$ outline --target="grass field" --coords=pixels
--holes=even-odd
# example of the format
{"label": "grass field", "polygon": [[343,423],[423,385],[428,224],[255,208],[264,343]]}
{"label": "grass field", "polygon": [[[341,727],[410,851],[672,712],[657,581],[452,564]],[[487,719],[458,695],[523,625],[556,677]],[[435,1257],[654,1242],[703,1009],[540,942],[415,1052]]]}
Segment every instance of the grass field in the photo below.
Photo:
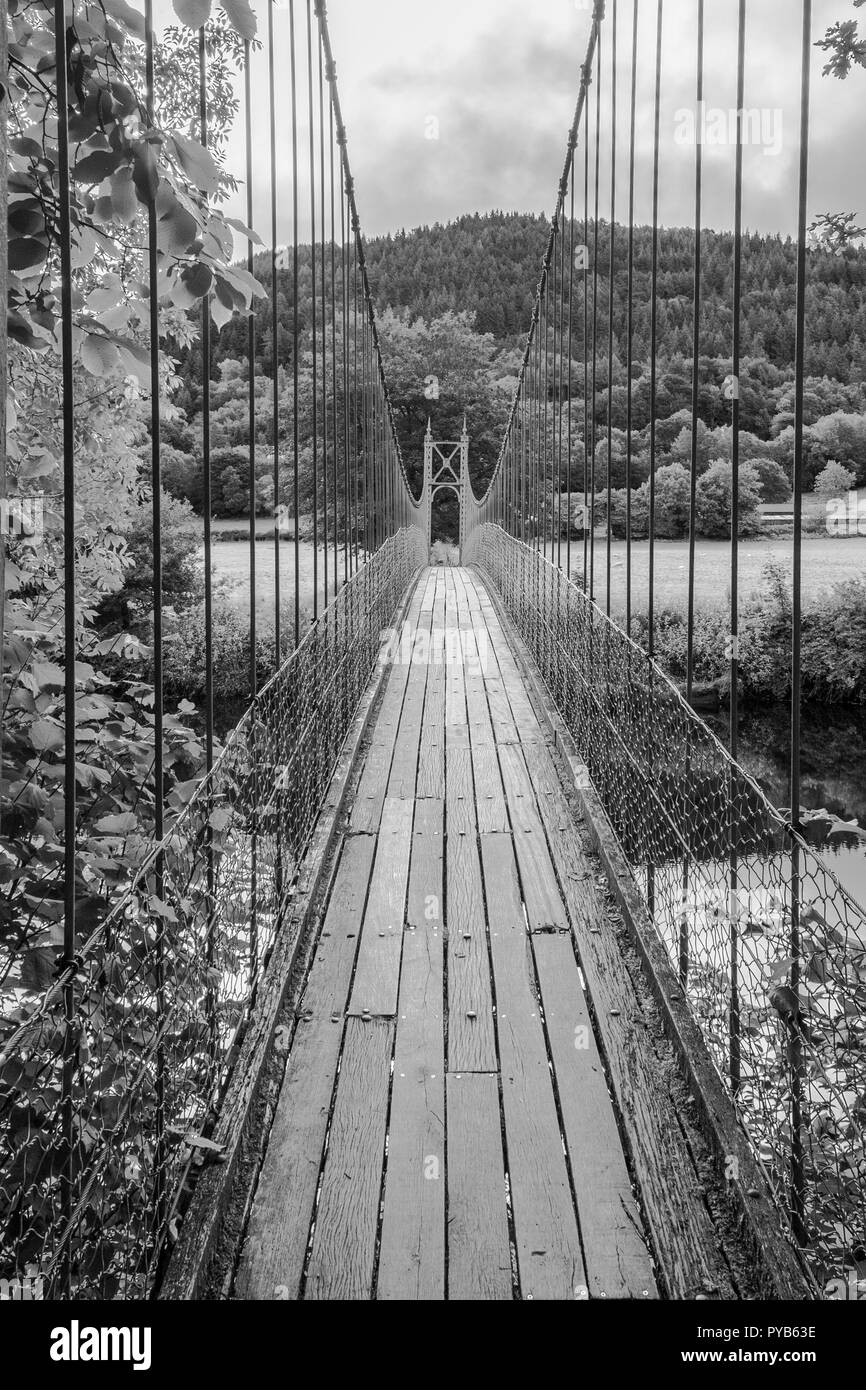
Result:
{"label": "grass field", "polygon": [[[213,544],[213,575],[228,602],[244,614],[249,610],[250,574],[249,544],[244,541],[220,541]],[[265,627],[273,624],[276,563],[275,548],[272,539],[257,541],[255,548],[256,578],[256,606],[259,624]],[[319,546],[317,565],[314,565],[315,553],[312,543],[300,541],[298,547],[299,591],[302,610],[312,615],[315,576],[320,608],[324,601],[324,550]],[[284,616],[294,603],[295,581],[295,542],[290,539],[282,539],[279,548],[280,600]],[[333,548],[328,549],[328,598],[333,594],[334,560]],[[338,563],[338,577],[342,582],[343,570],[341,551]]]}
{"label": "grass field", "polygon": [[[806,536],[803,541],[803,596],[806,606],[811,597],[837,583],[866,575],[866,537],[837,538]],[[698,609],[729,604],[731,545],[724,541],[699,540],[696,544],[695,601]],[[655,541],[655,607],[685,606],[687,599],[688,569],[688,541]],[[741,541],[738,548],[739,592],[744,598],[761,588],[763,568],[772,557],[781,561],[790,576],[792,564],[792,538],[752,538]],[[634,611],[647,608],[649,561],[649,543],[645,541],[632,544],[632,599]],[[626,589],[626,542],[614,541],[611,547],[611,612],[624,612]],[[606,540],[598,535],[595,542],[595,571],[594,598],[604,607],[606,596]],[[575,578],[583,574],[583,542],[572,541],[571,570]]]}
{"label": "grass field", "polygon": [[[855,577],[866,577],[866,537],[843,539],[807,536],[803,542],[803,602],[822,590]],[[699,540],[696,545],[695,600],[699,609],[728,604],[730,592],[730,547],[727,542]],[[688,550],[687,541],[657,541],[655,548],[656,607],[684,606],[687,598]],[[225,541],[213,545],[214,575],[231,604],[246,613],[249,603],[249,545],[243,541]],[[761,588],[763,566],[774,556],[791,571],[791,538],[750,538],[739,544],[739,588],[743,598]],[[271,539],[255,544],[257,611],[263,624],[273,621],[275,553]],[[632,545],[632,590],[634,611],[647,608],[649,545],[644,541]],[[613,541],[611,548],[611,607],[614,614],[624,610],[626,581],[626,542]],[[309,542],[300,541],[298,551],[301,608],[312,611],[314,579],[314,549]],[[290,539],[280,542],[281,604],[293,604],[295,577],[295,543]],[[604,606],[606,591],[606,544],[603,536],[596,536],[594,597]],[[576,577],[583,573],[583,542],[572,540],[571,569]],[[323,568],[325,552],[319,547],[317,583],[320,606],[324,598]],[[333,591],[333,551],[328,549],[329,592]],[[342,552],[339,557],[338,574],[342,578]],[[224,529],[244,523],[231,522]]]}

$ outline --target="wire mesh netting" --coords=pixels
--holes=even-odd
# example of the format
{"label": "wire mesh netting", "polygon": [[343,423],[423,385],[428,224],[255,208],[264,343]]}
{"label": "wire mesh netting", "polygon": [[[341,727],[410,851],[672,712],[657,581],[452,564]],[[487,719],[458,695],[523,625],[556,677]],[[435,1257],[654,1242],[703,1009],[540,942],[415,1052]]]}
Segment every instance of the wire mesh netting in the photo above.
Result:
{"label": "wire mesh netting", "polygon": [[839,884],[833,873],[728,753],[656,664],[555,565],[496,526],[487,523],[471,533],[465,555],[493,580],[574,739],[630,865],[655,928],[664,943],[718,1069],[724,1079],[793,1231],[806,1248],[818,1280],[826,1287],[855,1266],[866,1237],[866,912]]}

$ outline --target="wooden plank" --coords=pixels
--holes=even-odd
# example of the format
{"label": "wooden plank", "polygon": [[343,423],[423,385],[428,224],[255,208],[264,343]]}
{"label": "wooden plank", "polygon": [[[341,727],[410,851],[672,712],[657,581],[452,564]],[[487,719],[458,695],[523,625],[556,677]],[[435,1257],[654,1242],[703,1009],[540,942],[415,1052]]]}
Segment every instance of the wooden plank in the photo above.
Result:
{"label": "wooden plank", "polygon": [[429,928],[442,933],[444,916],[444,802],[435,798],[416,802],[412,837],[409,882],[407,898],[406,923],[408,928]]}
{"label": "wooden plank", "polygon": [[374,853],[374,839],[359,835],[345,842],[324,924],[301,1004],[301,1014],[286,1071],[250,1216],[236,1280],[237,1297],[255,1301],[284,1297],[279,1288],[295,1299],[298,1295],[311,1223],[341,1041],[343,1019]]}
{"label": "wooden plank", "polygon": [[349,816],[349,827],[352,832],[359,833],[375,834],[381,819],[388,781],[396,736],[395,731],[388,742],[372,742],[364,757],[363,768],[354,801]]}
{"label": "wooden plank", "polygon": [[488,649],[493,654],[510,708],[511,716],[519,738],[524,742],[543,740],[545,736],[524,686],[522,675],[512,653],[498,616],[479,576],[473,572],[471,582],[478,596],[481,621],[485,624],[488,635]]}
{"label": "wooden plank", "polygon": [[461,652],[459,646],[459,621],[453,577],[450,572],[446,577],[445,632],[445,720],[447,747],[469,746],[469,736],[465,690],[465,679]]}
{"label": "wooden plank", "polygon": [[[409,675],[413,669],[412,665],[398,661],[390,666],[384,691],[373,730],[371,743],[366,753],[354,804],[349,817],[350,830],[361,833],[375,833],[380,821],[387,790]],[[405,621],[412,631],[417,625],[421,599],[421,585],[416,587]]]}
{"label": "wooden plank", "polygon": [[361,936],[361,940],[349,1011],[353,1015],[368,1014],[392,1018],[396,1013],[402,943],[410,858],[414,801],[388,798],[385,802]]}
{"label": "wooden plank", "polygon": [[419,798],[442,798],[445,781],[445,681],[443,637],[444,633],[444,576],[437,575],[438,582],[430,635],[430,657],[420,744],[416,793]]}
{"label": "wooden plank", "polygon": [[519,741],[519,733],[513,717],[504,684],[499,678],[489,675],[484,682],[487,695],[495,741],[499,744],[515,743]]}
{"label": "wooden plank", "polygon": [[430,924],[405,932],[401,974],[377,1297],[384,1300],[442,1300],[445,1293],[445,1149],[443,979],[443,934]]}
{"label": "wooden plank", "polygon": [[390,1121],[389,1144],[377,1296],[381,1299],[444,1299],[445,1277],[445,1204],[443,931],[442,927],[444,850],[443,801],[428,800],[417,803],[413,830],[406,927],[404,937]]}
{"label": "wooden plank", "polygon": [[643,1229],[642,1217],[632,1188],[606,1080],[576,962],[572,938],[564,935],[536,935],[532,942],[573,1179],[587,1269],[589,1296],[615,1298],[657,1298],[652,1256]]}
{"label": "wooden plank", "polygon": [[450,1071],[494,1072],[497,1068],[490,969],[479,853],[475,835],[453,836],[449,828],[446,852],[447,995],[448,1003],[448,1066]]}
{"label": "wooden plank", "polygon": [[305,1289],[307,1300],[366,1300],[372,1295],[394,1027],[393,1020],[348,1018],[341,1065]]}
{"label": "wooden plank", "polygon": [[482,836],[482,859],[491,932],[491,948],[497,1004],[497,1021],[504,1116],[521,1294],[525,1298],[567,1300],[586,1296],[587,1282],[576,1215],[562,1142],[539,1005],[536,996],[531,944],[525,924],[512,839],[508,834]]}
{"label": "wooden plank", "polygon": [[475,804],[478,830],[481,834],[497,832],[510,832],[510,825],[496,748],[492,745],[483,744],[478,747],[472,734],[472,760],[475,788]]}
{"label": "wooden plank", "polygon": [[[451,659],[446,668],[450,714],[446,714],[446,888],[448,1043],[448,1070],[490,1072],[497,1071],[492,994],[474,794],[472,759],[466,715],[465,691],[460,663]],[[447,632],[457,632],[459,623],[454,576],[449,574],[445,618]]]}
{"label": "wooden plank", "polygon": [[509,1300],[513,1297],[497,1077],[490,1075],[447,1075],[448,1190],[448,1294],[450,1300]]}
{"label": "wooden plank", "polygon": [[386,794],[391,797],[415,797],[420,741],[429,668],[427,657],[433,610],[427,610],[424,614],[420,614],[416,626],[411,630],[412,642],[401,644],[400,659],[411,662]]}
{"label": "wooden plank", "polygon": [[477,827],[471,749],[463,746],[452,747],[449,742],[447,750],[446,793],[446,816],[448,836],[473,836]]}
{"label": "wooden plank", "polygon": [[517,742],[519,738],[504,685],[501,677],[494,647],[494,639],[481,608],[474,578],[471,574],[464,588],[476,643],[485,652],[485,669],[483,675],[483,683],[490,716],[492,732],[495,742]]}
{"label": "wooden plank", "polygon": [[522,749],[519,745],[503,745],[500,749],[500,759],[504,788],[512,826],[525,903],[531,931],[569,930],[569,923],[556,880],[556,876]]}

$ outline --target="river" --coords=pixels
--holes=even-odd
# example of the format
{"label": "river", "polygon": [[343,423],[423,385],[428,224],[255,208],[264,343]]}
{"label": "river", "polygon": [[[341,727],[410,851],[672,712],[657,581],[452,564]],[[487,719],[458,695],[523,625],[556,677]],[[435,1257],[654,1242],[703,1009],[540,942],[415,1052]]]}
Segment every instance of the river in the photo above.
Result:
{"label": "river", "polygon": [[[801,805],[810,810],[826,809],[846,821],[856,820],[866,828],[866,711],[811,706],[803,710],[801,736]],[[774,805],[788,806],[788,749],[790,714],[786,707],[776,707],[765,710],[751,710],[742,715],[739,738],[739,762],[754,777]],[[826,824],[819,821],[807,825],[807,839],[822,855],[841,883],[860,904],[866,904],[866,842],[855,835],[841,834],[826,835]],[[728,732],[721,721],[710,721],[724,742]]]}

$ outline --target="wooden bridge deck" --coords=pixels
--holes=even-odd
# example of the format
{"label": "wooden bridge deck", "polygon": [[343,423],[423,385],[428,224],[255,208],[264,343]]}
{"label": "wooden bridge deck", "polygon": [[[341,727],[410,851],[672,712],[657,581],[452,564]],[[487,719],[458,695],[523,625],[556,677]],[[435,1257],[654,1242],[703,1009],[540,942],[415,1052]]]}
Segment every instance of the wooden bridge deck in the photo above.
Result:
{"label": "wooden bridge deck", "polygon": [[423,573],[408,610],[407,631],[430,648],[431,660],[393,663],[340,840],[335,879],[300,1005],[281,1092],[235,1278],[234,1296],[242,1298],[377,1299],[645,1298],[737,1296],[683,1131],[616,937],[611,910],[505,632],[478,575],[462,568]]}

